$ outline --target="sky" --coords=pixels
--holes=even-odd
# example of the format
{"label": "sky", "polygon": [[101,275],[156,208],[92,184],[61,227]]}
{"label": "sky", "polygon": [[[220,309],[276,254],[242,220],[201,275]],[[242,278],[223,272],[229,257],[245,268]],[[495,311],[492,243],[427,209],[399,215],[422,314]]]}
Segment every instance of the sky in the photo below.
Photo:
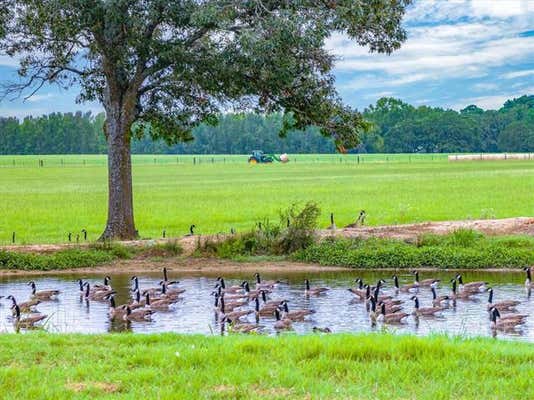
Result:
{"label": "sky", "polygon": [[[498,109],[507,99],[534,94],[534,0],[416,0],[403,19],[409,37],[400,49],[390,55],[371,53],[365,48],[356,45],[345,37],[336,34],[328,41],[327,47],[337,58],[335,69],[336,86],[345,102],[361,110],[381,97],[389,96],[399,98],[413,105],[428,105],[459,110],[470,104],[475,104],[484,109]],[[97,112],[103,110],[98,103],[76,104],[77,88],[65,90],[49,85],[27,101],[6,99],[0,102],[0,116],[15,116],[21,118],[28,115],[40,115],[52,112],[65,112],[79,110]],[[6,56],[0,56],[0,83],[16,79],[17,61]]]}

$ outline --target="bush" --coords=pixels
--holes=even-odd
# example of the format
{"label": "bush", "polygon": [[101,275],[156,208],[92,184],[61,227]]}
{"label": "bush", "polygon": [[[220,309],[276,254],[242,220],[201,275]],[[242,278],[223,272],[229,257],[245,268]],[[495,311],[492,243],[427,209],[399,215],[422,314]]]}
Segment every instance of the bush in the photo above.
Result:
{"label": "bush", "polygon": [[320,214],[320,209],[315,203],[309,202],[300,210],[297,205],[293,205],[288,209],[280,213],[280,221],[277,225],[267,219],[257,223],[254,230],[230,238],[222,242],[217,243],[206,241],[197,247],[197,254],[236,259],[245,256],[273,256],[287,255],[306,248],[315,242],[315,233],[317,226],[317,220]]}
{"label": "bush", "polygon": [[429,235],[421,236],[415,244],[411,244],[391,239],[330,239],[311,245],[307,249],[296,252],[293,256],[294,260],[331,265],[350,266],[360,268],[418,268],[423,267],[446,268],[517,268],[534,263],[534,239],[526,237],[512,237],[498,238],[486,237],[477,232],[469,231],[457,231],[445,236]]}

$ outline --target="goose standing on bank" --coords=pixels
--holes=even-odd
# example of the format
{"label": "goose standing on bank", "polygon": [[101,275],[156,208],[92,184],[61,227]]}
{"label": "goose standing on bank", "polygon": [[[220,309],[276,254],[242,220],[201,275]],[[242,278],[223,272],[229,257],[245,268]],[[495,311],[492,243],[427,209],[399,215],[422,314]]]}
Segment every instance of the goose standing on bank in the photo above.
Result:
{"label": "goose standing on bank", "polygon": [[329,230],[335,231],[337,228],[334,219],[334,215],[332,212],[330,215],[330,225],[326,228]]}

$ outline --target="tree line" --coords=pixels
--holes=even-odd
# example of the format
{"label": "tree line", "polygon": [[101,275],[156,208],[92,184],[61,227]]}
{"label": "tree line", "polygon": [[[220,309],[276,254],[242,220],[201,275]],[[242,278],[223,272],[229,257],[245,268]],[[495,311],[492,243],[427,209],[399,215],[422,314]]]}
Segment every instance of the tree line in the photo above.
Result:
{"label": "tree line", "polygon": [[[360,146],[351,151],[365,153],[392,153],[489,152],[521,152],[534,151],[534,96],[524,96],[508,101],[498,110],[483,110],[473,104],[459,111],[425,106],[416,107],[394,98],[383,98],[363,111],[365,119],[372,123],[370,130],[362,135]],[[139,154],[245,154],[256,148],[275,153],[332,153],[336,150],[332,139],[323,137],[317,128],[311,127],[303,131],[290,131],[285,139],[278,136],[284,119],[281,114],[262,115],[250,113],[222,115],[217,126],[201,125],[193,130],[193,141],[168,146],[163,140],[153,140],[149,137],[139,135],[132,140],[132,152]],[[104,114],[77,113],[54,113],[38,117],[27,117],[22,120],[12,117],[0,118],[0,154],[97,154],[106,152],[106,142],[103,132]]]}

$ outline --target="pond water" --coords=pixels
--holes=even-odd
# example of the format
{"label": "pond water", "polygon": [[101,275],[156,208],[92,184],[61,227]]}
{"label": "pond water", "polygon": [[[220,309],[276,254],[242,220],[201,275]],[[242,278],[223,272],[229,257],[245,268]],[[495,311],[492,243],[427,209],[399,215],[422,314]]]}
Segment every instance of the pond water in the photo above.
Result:
{"label": "pond water", "polygon": [[[487,308],[487,293],[480,293],[473,302],[458,300],[455,307],[446,308],[440,317],[421,317],[418,321],[411,315],[403,325],[371,324],[364,302],[355,300],[355,296],[346,289],[355,286],[354,280],[358,277],[373,285],[381,278],[387,281],[381,294],[393,294],[392,272],[378,271],[373,272],[350,271],[346,272],[292,273],[261,274],[264,280],[274,279],[283,281],[269,295],[269,299],[287,299],[290,309],[311,309],[315,311],[306,321],[293,323],[294,331],[300,334],[311,332],[313,327],[328,327],[334,332],[386,331],[422,335],[434,333],[492,336]],[[43,302],[37,306],[38,311],[49,316],[43,328],[51,332],[62,332],[98,333],[128,330],[141,333],[170,332],[193,334],[217,334],[221,333],[220,318],[215,317],[213,292],[217,275],[181,274],[169,269],[169,278],[181,281],[178,286],[186,290],[181,299],[167,312],[156,312],[150,322],[137,322],[109,321],[109,303],[101,301],[87,301],[81,297],[77,280],[81,278],[93,284],[102,282],[102,276],[59,275],[55,276],[32,276],[38,290],[59,289],[61,293],[56,301]],[[524,285],[525,277],[523,271],[502,273],[461,273],[465,282],[482,280],[489,282],[495,293],[494,301],[513,299],[521,301],[517,313],[530,314],[534,301],[526,291]],[[31,289],[27,284],[29,277],[0,277],[0,296],[14,295],[18,302],[29,300]],[[118,305],[130,301],[131,275],[113,273],[111,284],[117,293],[115,297]],[[498,332],[496,336],[534,341],[534,316],[517,332]],[[0,300],[0,332],[12,332],[14,328],[9,301],[4,298]],[[421,279],[433,278],[442,280],[437,294],[450,294],[450,279],[456,275],[452,272],[421,272]],[[234,273],[224,275],[227,286],[238,284],[246,279],[254,290],[254,277],[250,274]],[[331,289],[325,294],[318,296],[305,296],[304,291],[304,281],[308,277],[312,286],[326,286]],[[139,274],[140,287],[155,287],[162,278],[161,274]],[[396,297],[404,301],[402,310],[411,314],[413,308],[412,293],[400,292]],[[431,306],[431,292],[429,288],[421,288],[417,294],[422,307]],[[274,334],[274,317],[260,318],[263,333]],[[400,284],[413,283],[414,277],[407,271],[398,272]],[[254,309],[253,301],[243,309]],[[253,313],[248,322],[256,322]]]}

